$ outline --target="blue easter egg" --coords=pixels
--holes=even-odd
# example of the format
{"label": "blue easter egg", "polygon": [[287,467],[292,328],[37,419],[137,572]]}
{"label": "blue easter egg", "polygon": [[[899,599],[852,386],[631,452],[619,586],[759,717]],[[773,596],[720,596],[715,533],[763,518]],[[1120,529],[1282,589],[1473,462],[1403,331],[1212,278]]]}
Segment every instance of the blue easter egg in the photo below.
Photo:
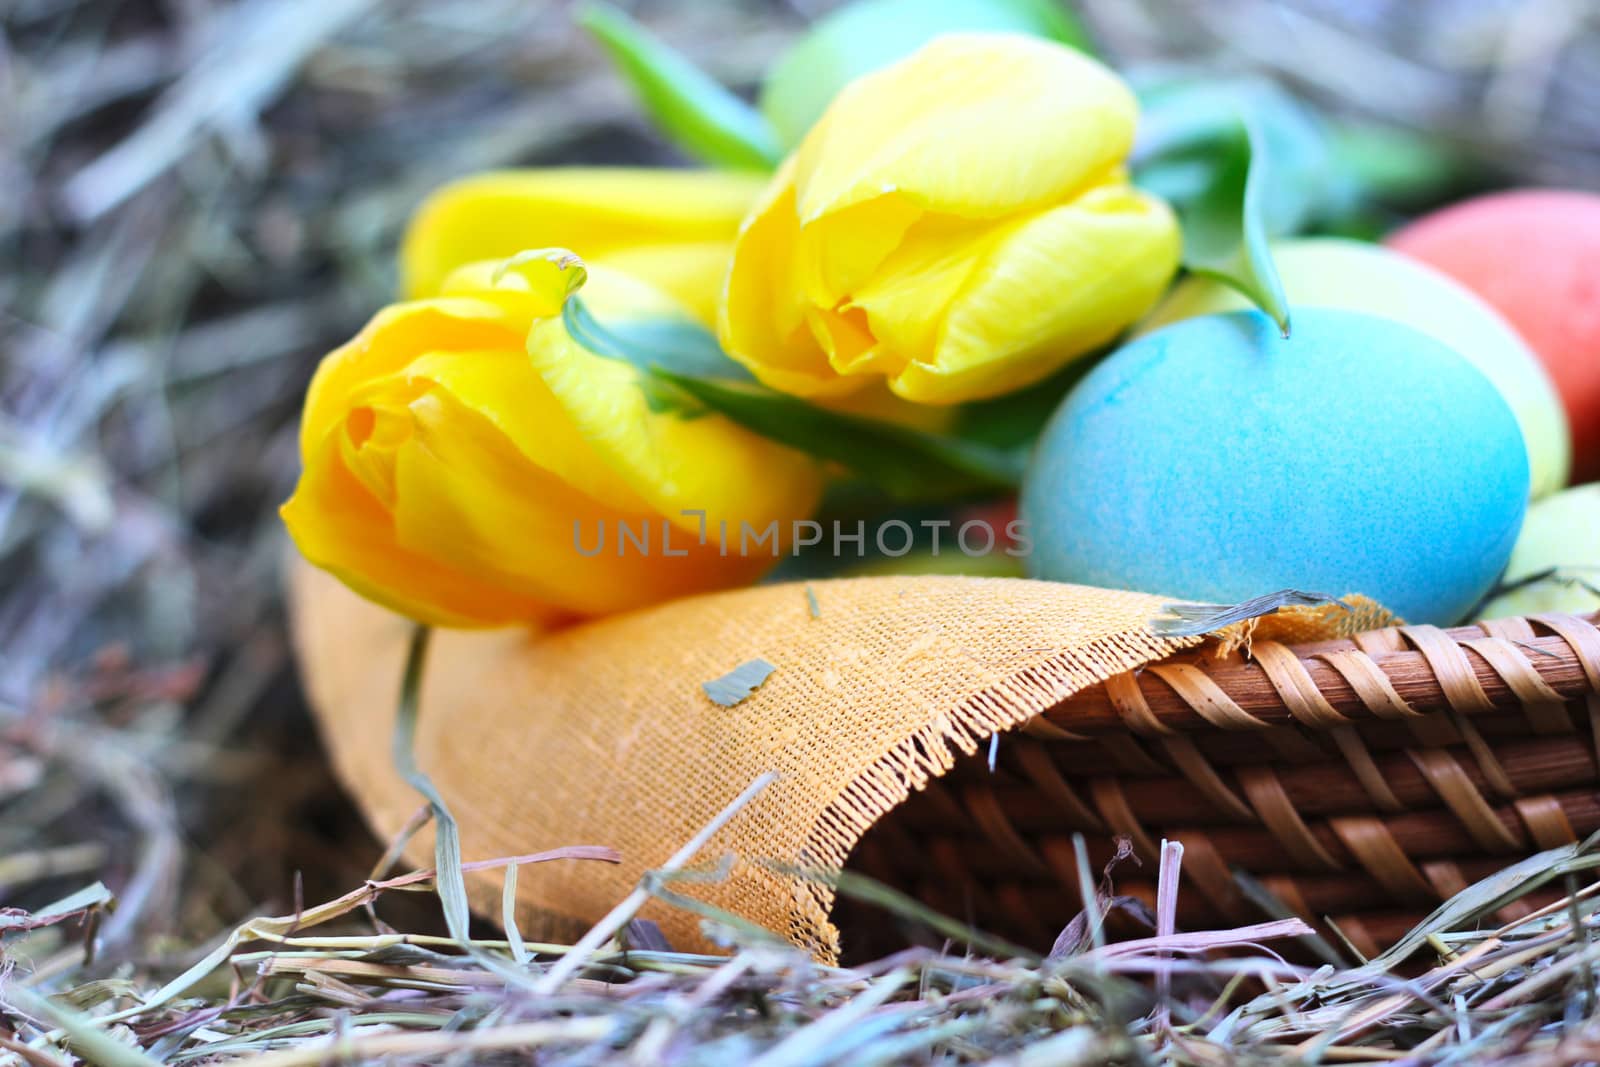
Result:
{"label": "blue easter egg", "polygon": [[1186,600],[1231,604],[1286,588],[1335,594],[1364,593],[1414,623],[1452,624],[1468,614],[1505,566],[1521,526],[1529,490],[1529,461],[1518,422],[1494,385],[1464,358],[1434,339],[1396,321],[1344,310],[1297,307],[1288,340],[1258,311],[1202,316],[1166,327],[1122,347],[1082,380],[1056,412],[1038,444],[1024,483],[1020,509],[1034,544],[1029,569],[1033,577],[1164,594]]}

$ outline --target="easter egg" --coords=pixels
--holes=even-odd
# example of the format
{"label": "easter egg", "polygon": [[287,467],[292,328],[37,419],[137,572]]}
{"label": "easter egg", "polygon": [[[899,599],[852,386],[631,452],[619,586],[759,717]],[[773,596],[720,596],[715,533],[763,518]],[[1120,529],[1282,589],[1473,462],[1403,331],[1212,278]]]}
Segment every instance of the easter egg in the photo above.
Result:
{"label": "easter egg", "polygon": [[1290,339],[1257,311],[1185,319],[1129,343],[1104,360],[1071,391],[1042,434],[1024,480],[1021,508],[1033,545],[1028,572],[1046,579],[1164,594],[1182,600],[1230,604],[1284,589],[1370,596],[1413,623],[1455,623],[1482,598],[1510,556],[1527,504],[1530,473],[1521,433],[1509,406],[1485,376],[1444,344],[1394,320],[1343,310],[1304,307],[1296,313]]}
{"label": "easter egg", "polygon": [[1435,267],[1472,289],[1509,319],[1545,364],[1564,403],[1572,435],[1573,477],[1577,483],[1600,479],[1600,195],[1576,191],[1520,190],[1481,197],[1435,212],[1390,236],[1389,246]]}
{"label": "easter egg", "polygon": [[[1505,319],[1476,294],[1436,269],[1381,246],[1345,239],[1324,237],[1289,240],[1273,244],[1272,253],[1292,308],[1315,306],[1359,311],[1405,323],[1445,343],[1483,372],[1503,395],[1520,424],[1529,454],[1533,498],[1545,496],[1567,485],[1570,462],[1570,437],[1566,417],[1555,387],[1534,353]],[[1246,309],[1252,305],[1237,291],[1209,278],[1191,275],[1173,289],[1139,329],[1141,334],[1174,322],[1204,314]]]}
{"label": "easter egg", "polygon": [[[1500,585],[1509,590],[1491,601],[1480,614],[1483,619],[1551,612],[1590,614],[1600,609],[1600,542],[1600,482],[1573,488],[1531,505]],[[1548,577],[1536,578],[1554,570]]]}

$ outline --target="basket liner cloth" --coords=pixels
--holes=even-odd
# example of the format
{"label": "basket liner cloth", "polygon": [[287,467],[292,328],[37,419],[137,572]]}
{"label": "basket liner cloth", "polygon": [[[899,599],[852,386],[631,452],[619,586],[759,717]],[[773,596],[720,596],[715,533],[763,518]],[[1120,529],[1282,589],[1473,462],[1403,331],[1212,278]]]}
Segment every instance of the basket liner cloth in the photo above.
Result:
{"label": "basket liner cloth", "polygon": [[[556,631],[446,631],[435,634],[422,688],[417,753],[460,822],[466,860],[506,857],[569,845],[607,845],[621,852],[621,864],[566,861],[526,866],[517,884],[518,923],[526,937],[569,940],[595,921],[766,771],[780,776],[700,851],[696,867],[735,857],[726,875],[671,887],[780,933],[828,963],[839,955],[830,888],[788,872],[796,867],[839,868],[872,823],[1002,730],[1011,729],[1098,681],[1200,643],[1197,637],[1163,638],[1148,628],[1171,598],[1019,579],[923,576],[859,578],[764,586],[682,600]],[[337,773],[382,839],[397,836],[422,801],[392,768],[390,738],[410,622],[354,595],[331,577],[296,559],[290,577],[291,622],[300,669]],[[1363,616],[1341,611],[1303,611],[1256,621],[1282,640],[1344,636]],[[758,657],[777,668],[751,696],[732,707],[713,703],[701,686]],[[654,901],[643,911],[680,950],[710,949],[696,915]],[[467,876],[475,908],[499,915],[503,874],[494,870]],[[431,867],[431,835],[424,831],[405,850],[408,862]]]}

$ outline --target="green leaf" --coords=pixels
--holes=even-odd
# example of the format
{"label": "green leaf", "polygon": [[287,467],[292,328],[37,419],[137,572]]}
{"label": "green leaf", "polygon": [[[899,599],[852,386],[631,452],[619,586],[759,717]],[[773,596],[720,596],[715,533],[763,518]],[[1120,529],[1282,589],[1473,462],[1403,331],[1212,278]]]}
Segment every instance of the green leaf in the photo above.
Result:
{"label": "green leaf", "polygon": [[909,55],[940,34],[964,31],[1016,32],[1050,39],[1089,52],[1089,39],[1081,25],[1057,0],[856,0],[820,19],[774,67],[761,90],[760,108],[784,145],[797,145],[841,89],[852,80]]}
{"label": "green leaf", "polygon": [[1134,164],[1138,184],[1182,207],[1203,194],[1216,168],[1218,146],[1236,137],[1241,114],[1254,119],[1259,137],[1258,153],[1270,159],[1263,201],[1265,226],[1272,239],[1312,230],[1372,240],[1393,227],[1406,212],[1476,192],[1488,183],[1487,172],[1458,156],[1444,140],[1400,128],[1356,121],[1327,121],[1276,83],[1260,78],[1218,78],[1212,73],[1169,69],[1132,72],[1143,113]]}
{"label": "green leaf", "polygon": [[575,21],[596,38],[631,86],[649,117],[669,140],[693,158],[712,165],[734,169],[772,170],[784,155],[775,134],[763,115],[614,6],[595,0],[579,7]]}
{"label": "green leaf", "polygon": [[704,406],[761,435],[821,459],[836,462],[902,500],[938,499],[990,490],[1012,490],[1019,486],[1027,454],[1023,450],[997,448],[976,442],[826,410],[761,386],[686,376],[657,368],[653,373],[677,387]]}
{"label": "green leaf", "polygon": [[683,375],[658,367],[652,372],[705,406],[761,435],[824,460],[835,462],[903,500],[935,499],[989,490],[1010,490],[1019,487],[1026,458],[1025,450],[994,447],[983,443],[831,411],[757,385]]}
{"label": "green leaf", "polygon": [[1300,232],[1346,207],[1352,195],[1350,177],[1335,158],[1332,134],[1317,115],[1275,83],[1258,78],[1217,79],[1209,74],[1154,77],[1147,73],[1135,75],[1143,114],[1133,160],[1139,184],[1181,205],[1205,191],[1207,175],[1215,170],[1217,149],[1237,139],[1241,118],[1254,122],[1257,153],[1270,160],[1261,202],[1265,228],[1275,238]]}
{"label": "green leaf", "polygon": [[749,371],[724,353],[714,335],[699,323],[686,319],[655,318],[599,322],[578,295],[570,293],[563,306],[563,322],[570,338],[596,355],[629,363],[646,372],[660,368],[697,377],[707,377],[754,382]]}
{"label": "green leaf", "polygon": [[629,363],[644,373],[640,382],[652,409],[692,417],[714,411],[758,434],[818,458],[838,464],[903,500],[939,499],[989,490],[1009,490],[1018,487],[1026,458],[1026,446],[995,445],[961,436],[938,434],[820,408],[757,383],[746,368],[726,356],[709,330],[689,320],[649,319],[600,323],[576,294],[567,299],[562,316],[570,337],[597,355]]}
{"label": "green leaf", "polygon": [[[1369,195],[1386,176],[1374,165],[1370,179],[1358,168],[1364,146],[1348,146],[1312,109],[1271,81],[1168,70],[1133,74],[1143,113],[1138,141],[1131,162],[1138,185],[1169,200],[1178,211],[1185,238],[1185,266],[1236,288],[1272,316],[1287,333],[1289,311],[1266,241],[1315,229],[1321,232],[1364,224],[1371,212]],[[1435,181],[1440,166],[1421,155],[1404,163],[1402,180]],[[1380,145],[1367,153],[1375,157],[1385,154]]]}
{"label": "green leaf", "polygon": [[1296,103],[1279,91],[1250,82],[1199,87],[1171,82],[1145,90],[1146,117],[1135,159],[1134,181],[1174,203],[1182,227],[1185,268],[1235,288],[1273,318],[1286,335],[1289,331],[1289,304],[1269,249],[1269,239],[1297,231],[1327,207],[1330,194],[1318,182],[1327,169],[1326,141]]}
{"label": "green leaf", "polygon": [[419,624],[413,627],[403,668],[394,724],[390,738],[393,769],[429,803],[435,832],[435,890],[440,901],[448,933],[470,958],[514,987],[528,987],[532,980],[527,973],[476,946],[470,935],[470,906],[465,885],[459,825],[430,776],[420,767],[416,757],[416,739],[420,713],[420,699],[431,634],[430,627]]}
{"label": "green leaf", "polygon": [[450,936],[463,943],[469,940],[470,913],[462,869],[458,825],[438,790],[416,761],[415,746],[420,694],[431,630],[428,626],[418,625],[413,629],[403,670],[395,723],[391,737],[391,755],[394,766],[403,779],[428,801],[435,823],[436,887]]}
{"label": "green leaf", "polygon": [[1264,176],[1270,163],[1262,151],[1259,133],[1251,121],[1245,118],[1233,143],[1218,146],[1217,168],[1205,192],[1180,212],[1184,246],[1183,263],[1190,271],[1213,278],[1238,290],[1274,319],[1286,337],[1291,332],[1288,301],[1270,251],[1265,209],[1268,181]]}
{"label": "green leaf", "polygon": [[1005,449],[1030,449],[1066,396],[1116,345],[1110,345],[1098,351],[1083,355],[1045,380],[1012,393],[991,399],[966,403],[959,408],[953,432],[962,439]]}

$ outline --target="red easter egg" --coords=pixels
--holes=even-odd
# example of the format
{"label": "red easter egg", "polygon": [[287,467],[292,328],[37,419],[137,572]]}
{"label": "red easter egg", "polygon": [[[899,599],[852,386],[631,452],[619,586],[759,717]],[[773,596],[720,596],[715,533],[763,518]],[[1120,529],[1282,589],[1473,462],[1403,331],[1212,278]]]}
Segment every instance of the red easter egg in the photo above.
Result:
{"label": "red easter egg", "polygon": [[985,525],[993,532],[996,543],[1003,549],[1015,546],[1023,529],[1018,523],[1018,500],[1014,495],[967,506],[959,510],[953,522],[958,529],[966,523],[975,522]]}
{"label": "red easter egg", "polygon": [[1573,437],[1573,484],[1600,479],[1600,195],[1576,191],[1520,190],[1482,196],[1435,212],[1390,235],[1387,244],[1450,275],[1485,299],[1511,321],[1547,367],[1566,409]]}

